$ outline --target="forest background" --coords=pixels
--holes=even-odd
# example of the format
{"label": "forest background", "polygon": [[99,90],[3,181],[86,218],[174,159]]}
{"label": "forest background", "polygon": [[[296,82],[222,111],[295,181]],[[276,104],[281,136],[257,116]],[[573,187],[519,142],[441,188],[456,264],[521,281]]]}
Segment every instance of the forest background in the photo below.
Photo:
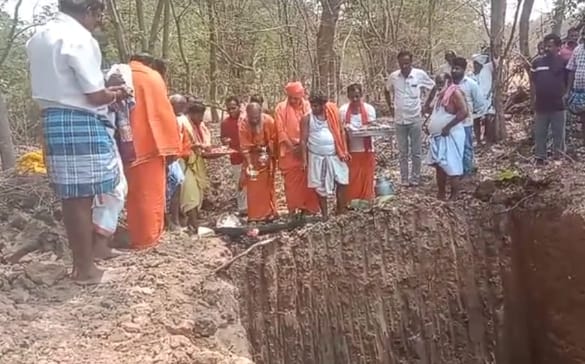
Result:
{"label": "forest background", "polygon": [[[565,33],[567,26],[582,26],[584,0],[552,0],[551,11],[543,14],[533,14],[535,0],[216,0],[107,0],[108,9],[103,31],[97,34],[104,56],[104,67],[127,59],[133,53],[148,52],[169,62],[169,89],[173,92],[192,93],[205,99],[210,108],[210,117],[214,122],[220,118],[223,98],[230,95],[262,94],[270,108],[283,97],[282,86],[290,80],[300,80],[309,87],[325,90],[333,100],[343,99],[343,87],[352,82],[363,82],[368,100],[383,109],[383,89],[385,75],[397,68],[396,55],[402,49],[411,50],[418,66],[432,73],[443,61],[444,51],[450,49],[467,58],[486,47],[490,47],[498,66],[494,75],[499,139],[505,139],[505,125],[502,106],[511,74],[522,68],[514,67],[534,55],[537,41],[548,32]],[[39,129],[38,111],[31,99],[25,45],[26,41],[38,26],[50,19],[56,12],[56,1],[42,0],[33,8],[39,0],[0,0],[0,155],[4,169],[15,165],[14,145],[35,145]],[[536,0],[537,8],[543,9],[542,0]]]}

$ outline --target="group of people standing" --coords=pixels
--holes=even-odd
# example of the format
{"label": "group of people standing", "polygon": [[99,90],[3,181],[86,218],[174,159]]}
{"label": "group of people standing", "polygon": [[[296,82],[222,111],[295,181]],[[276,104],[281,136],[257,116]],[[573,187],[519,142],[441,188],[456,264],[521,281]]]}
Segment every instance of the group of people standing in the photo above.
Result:
{"label": "group of people standing", "polygon": [[377,119],[374,108],[362,100],[362,87],[358,83],[348,86],[349,103],[339,108],[319,92],[308,96],[301,82],[291,82],[285,86],[286,99],[276,106],[273,116],[264,112],[261,104],[253,100],[243,107],[238,97],[229,97],[226,101],[227,116],[221,124],[220,138],[223,144],[238,152],[229,156],[237,186],[238,211],[248,215],[248,221],[269,221],[277,217],[275,177],[278,169],[282,174],[288,214],[315,214],[321,212],[324,218],[328,218],[327,198],[333,194],[337,195],[337,210],[341,213],[352,199],[372,200],[374,196],[375,157],[371,138],[365,137],[350,138],[346,133],[346,127],[350,125],[358,128]]}
{"label": "group of people standing", "polygon": [[[42,111],[42,139],[44,159],[50,183],[63,208],[63,219],[73,256],[73,280],[81,284],[95,284],[103,281],[111,272],[98,268],[95,260],[106,259],[122,254],[109,247],[121,212],[125,206],[131,247],[138,250],[158,245],[165,226],[165,215],[177,223],[178,211],[187,215],[190,222],[196,221],[207,185],[204,156],[211,146],[211,135],[202,119],[206,108],[201,101],[179,95],[168,97],[165,81],[165,63],[147,55],[134,55],[127,64],[115,65],[104,75],[100,47],[91,32],[101,24],[105,8],[104,0],[59,0],[59,14],[33,35],[27,44],[33,97]],[[322,213],[327,218],[327,197],[336,191],[339,212],[347,207],[348,198],[373,199],[374,160],[371,138],[347,139],[345,125],[365,125],[375,119],[374,107],[363,103],[361,85],[348,87],[351,102],[340,110],[323,95],[316,92],[307,99],[302,84],[293,82],[286,86],[287,99],[278,105],[274,118],[263,112],[262,100],[252,99],[244,108],[236,97],[228,99],[226,105],[229,115],[221,126],[221,142],[235,150],[230,159],[237,182],[239,211],[247,213],[249,221],[265,221],[277,217],[275,183],[276,169],[281,168],[284,179],[287,204],[290,212]]]}
{"label": "group of people standing", "polygon": [[[445,53],[446,63],[439,68],[439,72],[433,80],[423,69],[413,67],[413,57],[410,52],[404,51],[397,55],[399,68],[388,76],[386,86],[386,100],[393,114],[399,152],[401,185],[406,187],[419,185],[422,160],[422,137],[424,131],[429,134],[429,152],[426,160],[427,164],[435,166],[438,186],[438,197],[442,199],[446,198],[446,184],[449,179],[451,183],[451,197],[455,198],[459,189],[460,176],[471,175],[474,171],[474,134],[476,144],[482,143],[482,138],[489,140],[490,132],[493,128],[493,112],[491,93],[491,78],[492,68],[487,55],[479,54],[472,57],[474,66],[471,74],[467,75],[467,60],[451,51]],[[409,171],[409,155],[413,163]],[[426,92],[426,101],[422,101]],[[482,134],[482,126],[486,130]]]}
{"label": "group of people standing", "polygon": [[552,138],[552,158],[559,162],[566,150],[566,125],[573,115],[580,119],[583,136],[585,141],[585,48],[583,42],[583,34],[576,28],[570,28],[564,41],[556,34],[547,34],[539,44],[539,54],[531,61],[531,84],[533,107],[535,112],[534,123],[535,152],[537,164],[544,164],[549,155],[547,146],[550,134]]}
{"label": "group of people standing", "polygon": [[[209,183],[206,164],[212,145],[212,136],[204,121],[205,105],[194,97],[179,95],[168,96],[164,62],[147,55],[136,55],[126,64],[115,65],[104,76],[100,49],[91,32],[101,23],[105,7],[103,0],[59,0],[59,14],[31,38],[27,45],[33,97],[42,109],[43,149],[49,179],[57,197],[62,201],[64,222],[74,259],[73,279],[80,283],[98,283],[106,275],[94,262],[121,254],[108,245],[116,229],[120,213],[125,206],[131,248],[142,249],[157,245],[165,228],[165,215],[170,225],[180,225],[180,215],[186,215],[189,225],[196,226]],[[246,105],[234,96],[225,101],[228,116],[222,121],[219,138],[232,152],[229,157],[236,191],[237,210],[253,222],[270,221],[278,216],[276,201],[276,174],[280,169],[289,214],[320,214],[328,219],[328,197],[336,196],[338,213],[343,213],[352,200],[373,200],[376,163],[374,142],[371,137],[352,137],[346,129],[359,129],[376,120],[376,109],[363,101],[363,89],[359,83],[346,87],[349,102],[339,107],[318,91],[307,95],[301,82],[290,82],[284,89],[287,98],[277,105],[272,116],[264,111],[261,98],[252,97]],[[473,72],[467,76],[467,60],[450,52],[445,54],[446,64],[434,79],[421,69],[413,67],[413,56],[408,52],[400,52],[397,58],[400,69],[389,75],[386,85],[387,102],[393,113],[399,151],[401,184],[415,187],[421,182],[422,136],[425,130],[429,135],[429,150],[426,163],[435,167],[439,198],[445,198],[447,183],[451,182],[452,198],[457,196],[459,177],[473,172],[474,135],[476,144],[492,130],[491,74],[493,70],[487,54],[473,55]],[[565,146],[556,122],[564,117],[563,95],[567,84],[572,92],[568,103],[585,115],[585,51],[581,45],[575,48],[566,66],[560,53],[561,39],[552,35],[544,38],[545,55],[533,61],[533,79],[536,100],[537,158],[544,159],[542,138],[545,128],[552,127],[555,151]],[[567,74],[568,82],[561,84],[555,77]]]}

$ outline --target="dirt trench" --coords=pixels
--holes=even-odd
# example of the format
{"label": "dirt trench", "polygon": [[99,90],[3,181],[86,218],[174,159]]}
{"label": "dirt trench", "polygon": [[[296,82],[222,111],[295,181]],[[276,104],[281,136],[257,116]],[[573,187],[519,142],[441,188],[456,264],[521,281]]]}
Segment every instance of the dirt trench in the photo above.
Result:
{"label": "dirt trench", "polygon": [[585,361],[585,340],[578,326],[585,320],[585,252],[583,220],[578,213],[568,213],[567,201],[550,194],[541,198],[539,204],[514,208],[502,213],[501,208],[478,202],[449,205],[421,196],[399,197],[386,206],[373,210],[370,214],[356,213],[288,235],[282,235],[276,243],[260,249],[234,265],[231,275],[240,290],[240,311],[256,363],[303,364],[373,363],[448,364],[496,363],[500,364],[581,363]]}

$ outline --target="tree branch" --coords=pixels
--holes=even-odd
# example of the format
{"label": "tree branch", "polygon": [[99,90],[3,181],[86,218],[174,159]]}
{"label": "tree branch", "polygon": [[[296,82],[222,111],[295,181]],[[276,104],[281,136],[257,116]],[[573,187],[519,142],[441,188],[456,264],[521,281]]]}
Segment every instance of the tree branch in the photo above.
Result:
{"label": "tree branch", "polygon": [[7,43],[3,50],[2,54],[0,56],[0,66],[1,68],[8,57],[16,39],[17,39],[18,35],[23,34],[17,32],[18,28],[19,20],[19,12],[24,0],[18,0],[15,6],[13,15],[12,22],[9,33],[7,39]]}

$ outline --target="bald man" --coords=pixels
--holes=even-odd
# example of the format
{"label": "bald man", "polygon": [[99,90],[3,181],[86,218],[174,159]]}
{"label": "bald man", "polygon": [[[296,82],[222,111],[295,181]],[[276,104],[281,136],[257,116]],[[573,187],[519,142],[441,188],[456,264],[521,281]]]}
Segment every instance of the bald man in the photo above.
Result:
{"label": "bald man", "polygon": [[262,112],[262,105],[252,102],[247,105],[245,117],[240,124],[240,147],[244,160],[243,171],[241,179],[241,186],[246,188],[248,204],[248,221],[269,221],[277,217],[276,202],[276,194],[274,186],[274,181],[277,158],[276,154],[278,139],[275,123],[273,118]]}
{"label": "bald man", "polygon": [[169,99],[173,107],[175,114],[178,117],[185,114],[187,105],[187,98],[184,96],[180,94],[175,94],[169,97]]}

